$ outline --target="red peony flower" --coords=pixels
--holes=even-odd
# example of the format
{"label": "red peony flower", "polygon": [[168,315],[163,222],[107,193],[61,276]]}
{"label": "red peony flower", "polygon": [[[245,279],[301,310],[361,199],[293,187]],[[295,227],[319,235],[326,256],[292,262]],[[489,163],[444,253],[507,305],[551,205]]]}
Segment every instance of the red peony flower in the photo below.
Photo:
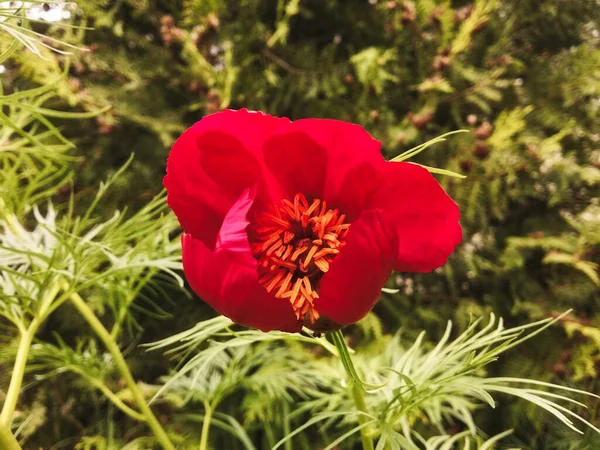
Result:
{"label": "red peony flower", "polygon": [[288,120],[257,112],[228,110],[205,117],[183,133],[171,150],[164,180],[170,206],[176,214],[184,231],[182,238],[184,271],[193,290],[216,310],[240,324],[266,331],[270,330],[299,331],[303,325],[318,331],[330,329],[357,322],[371,310],[392,270],[411,272],[428,272],[442,265],[462,238],[458,207],[427,170],[415,164],[386,162],[380,154],[380,144],[360,126],[340,121],[321,119]]}

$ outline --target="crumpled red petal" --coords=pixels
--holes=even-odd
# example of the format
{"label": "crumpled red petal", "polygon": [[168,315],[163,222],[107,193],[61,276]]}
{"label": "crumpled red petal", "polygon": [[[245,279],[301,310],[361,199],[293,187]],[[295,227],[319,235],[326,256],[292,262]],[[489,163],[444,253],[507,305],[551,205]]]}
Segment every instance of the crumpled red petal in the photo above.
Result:
{"label": "crumpled red petal", "polygon": [[210,250],[202,241],[189,234],[182,234],[183,260],[184,273],[192,289],[218,312],[239,324],[265,331],[278,330],[292,332],[300,331],[302,325],[296,318],[291,305],[288,301],[274,298],[257,281],[257,261],[252,255],[245,230],[248,224],[247,215],[253,203],[253,199],[250,190],[245,190],[226,216],[219,232],[214,252]]}
{"label": "crumpled red petal", "polygon": [[447,194],[431,174],[424,168],[415,164],[386,162],[382,169],[380,186],[371,199],[369,207],[382,209],[382,217],[386,224],[387,228],[395,230],[398,246],[394,269],[399,271],[414,272],[429,272],[439,267],[445,263],[457,244],[462,240],[462,230],[458,222],[460,214],[458,206]]}
{"label": "crumpled red petal", "polygon": [[172,147],[167,164],[167,174],[163,181],[168,193],[167,201],[177,216],[183,229],[202,241],[210,249],[214,248],[216,237],[226,213],[244,189],[257,185],[260,198],[267,197],[281,198],[281,189],[264,165],[262,149],[265,139],[290,120],[273,117],[257,112],[228,110],[205,117],[183,133]]}
{"label": "crumpled red petal", "polygon": [[358,321],[368,314],[380,297],[381,289],[389,277],[391,273],[396,255],[397,243],[394,236],[394,232],[387,229],[382,217],[382,212],[378,210],[370,210],[364,212],[351,226],[347,237],[346,244],[332,263],[329,270],[323,277],[320,285],[319,298],[315,300],[315,306],[319,313],[340,325],[347,325]]}

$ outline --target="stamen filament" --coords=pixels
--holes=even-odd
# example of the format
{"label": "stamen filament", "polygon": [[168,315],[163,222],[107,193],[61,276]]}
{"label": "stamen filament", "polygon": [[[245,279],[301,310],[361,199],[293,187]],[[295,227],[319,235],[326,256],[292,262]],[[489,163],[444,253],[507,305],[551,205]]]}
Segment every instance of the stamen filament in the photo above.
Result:
{"label": "stamen filament", "polygon": [[297,194],[292,201],[285,199],[270,209],[257,215],[254,225],[249,230],[252,251],[256,259],[259,275],[258,280],[274,297],[289,301],[298,320],[302,320],[310,325],[321,317],[313,301],[319,298],[318,287],[322,275],[329,271],[330,265],[345,244],[345,240],[350,224],[345,223],[346,215],[342,214],[336,209],[327,209],[327,203],[317,198],[309,202],[303,194]]}
{"label": "stamen filament", "polygon": [[312,258],[315,254],[317,252],[318,248],[317,246],[312,246],[310,250],[303,263],[303,264],[306,268],[310,262]]}

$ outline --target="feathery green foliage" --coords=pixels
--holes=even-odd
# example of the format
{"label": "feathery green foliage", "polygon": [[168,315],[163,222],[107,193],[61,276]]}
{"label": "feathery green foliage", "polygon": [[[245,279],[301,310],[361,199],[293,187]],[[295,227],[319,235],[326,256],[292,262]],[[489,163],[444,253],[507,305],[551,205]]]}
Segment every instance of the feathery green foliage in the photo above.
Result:
{"label": "feathery green foliage", "polygon": [[[554,450],[598,448],[600,401],[584,392],[598,393],[600,305],[599,257],[600,112],[600,11],[596,0],[355,1],[269,0],[94,1],[77,3],[35,1],[0,6],[0,402],[5,412],[0,416],[0,435],[7,425],[25,447],[97,449],[145,449],[171,445],[177,448],[273,449],[359,448],[365,431],[371,432],[375,450],[529,448]],[[334,344],[323,338],[241,330],[214,314],[183,290],[177,220],[168,212],[160,184],[168,148],[178,134],[201,116],[227,107],[256,109],[291,118],[326,117],[358,122],[381,141],[386,158],[416,162],[431,170],[461,207],[465,240],[445,267],[431,274],[395,274],[372,314],[345,333],[356,351],[344,356],[345,367],[356,372],[349,380]],[[515,349],[531,321],[542,328],[550,316],[557,324]],[[357,411],[351,379],[364,382],[365,411]],[[493,313],[506,318],[507,327],[493,319],[480,329],[471,319]],[[164,426],[163,435],[150,417]]]}

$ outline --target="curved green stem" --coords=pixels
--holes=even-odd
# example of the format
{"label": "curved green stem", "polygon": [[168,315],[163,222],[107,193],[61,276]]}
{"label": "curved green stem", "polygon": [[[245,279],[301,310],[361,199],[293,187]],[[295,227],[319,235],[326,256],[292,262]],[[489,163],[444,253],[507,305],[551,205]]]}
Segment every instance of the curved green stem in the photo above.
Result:
{"label": "curved green stem", "polygon": [[107,399],[109,400],[124,413],[128,415],[132,418],[139,421],[144,422],[146,421],[146,417],[128,406],[101,380],[91,377],[83,371],[76,368],[71,368],[69,369],[86,379],[90,384],[100,390]]}
{"label": "curved green stem", "polygon": [[165,450],[175,450],[174,446],[163,428],[150,408],[140,389],[132,375],[121,351],[118,345],[85,301],[75,292],[70,295],[70,300],[75,307],[92,328],[111,354],[120,373],[131,392],[141,412],[157,440]]}
{"label": "curved green stem", "polygon": [[213,409],[211,405],[205,402],[205,412],[202,429],[199,450],[208,450],[208,439],[210,427],[210,423],[212,418]]}
{"label": "curved green stem", "polygon": [[33,337],[33,333],[28,330],[21,334],[16,357],[14,364],[9,386],[4,404],[0,416],[0,427],[9,427],[13,415],[16,408],[17,403],[22,384],[25,369]]}
{"label": "curved green stem", "polygon": [[33,339],[41,324],[45,319],[48,309],[58,294],[60,287],[58,283],[54,283],[48,290],[43,298],[37,315],[30,323],[28,328],[19,327],[20,333],[20,340],[8,390],[4,404],[0,413],[0,426],[9,427],[13,415],[16,408],[21,388],[27,362],[31,346]]}
{"label": "curved green stem", "polygon": [[5,450],[23,450],[14,436],[11,432],[8,426],[2,425],[0,423],[0,449]]}
{"label": "curved green stem", "polygon": [[[364,396],[364,388],[361,384],[349,353],[343,334],[339,329],[331,333],[333,341],[337,348],[345,370],[348,376],[354,402],[357,411],[364,413],[357,416],[359,424],[362,425],[370,421],[368,410]],[[370,425],[364,425],[360,431],[363,450],[374,450],[373,435]]]}

